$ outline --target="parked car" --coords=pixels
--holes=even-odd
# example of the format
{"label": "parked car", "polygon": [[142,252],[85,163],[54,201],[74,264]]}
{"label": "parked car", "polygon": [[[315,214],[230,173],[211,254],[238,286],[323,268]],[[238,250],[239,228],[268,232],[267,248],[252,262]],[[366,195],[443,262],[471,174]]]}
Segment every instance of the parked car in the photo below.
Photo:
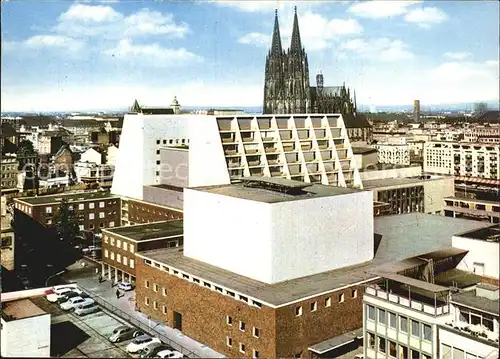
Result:
{"label": "parked car", "polygon": [[75,308],[74,313],[79,316],[81,316],[89,314],[94,313],[100,310],[96,303],[88,302],[89,303],[77,305]]}
{"label": "parked car", "polygon": [[134,338],[138,337],[145,334],[143,332],[136,329],[136,328],[125,326],[120,326],[116,328],[115,328],[109,338],[109,341],[115,343],[128,340]]}
{"label": "parked car", "polygon": [[126,348],[127,352],[132,353],[136,353],[143,349],[150,344],[154,342],[161,343],[161,342],[158,338],[149,336],[150,335],[142,335],[140,336],[135,338],[132,342],[128,344]]}
{"label": "parked car", "polygon": [[[153,342],[149,344],[146,347],[141,350],[140,349],[140,353],[139,357],[141,358],[145,358],[150,357],[151,353],[156,352],[156,353],[162,350],[164,350],[168,348],[163,349],[159,349],[165,346],[161,343],[155,342]],[[160,350],[155,350],[158,349]]]}
{"label": "parked car", "polygon": [[74,297],[65,302],[60,304],[61,309],[68,311],[73,309],[77,306],[82,304],[93,303],[94,303],[94,300],[90,298],[83,298],[80,296],[76,297]]}
{"label": "parked car", "polygon": [[70,291],[65,293],[60,296],[59,297],[57,301],[59,304],[62,303],[63,303],[74,297],[82,296],[83,298],[83,294],[75,291]]}
{"label": "parked car", "polygon": [[130,291],[134,289],[134,288],[133,284],[126,282],[120,282],[118,285],[118,289],[125,291]]}
{"label": "parked car", "polygon": [[73,286],[66,286],[64,287],[53,287],[50,293],[46,295],[46,299],[50,302],[54,303],[57,302],[60,297],[61,297],[65,294],[73,291],[75,292],[82,293],[82,291],[77,288]]}
{"label": "parked car", "polygon": [[184,357],[183,354],[177,351],[173,350],[165,350],[157,353],[156,357],[159,358],[182,358]]}

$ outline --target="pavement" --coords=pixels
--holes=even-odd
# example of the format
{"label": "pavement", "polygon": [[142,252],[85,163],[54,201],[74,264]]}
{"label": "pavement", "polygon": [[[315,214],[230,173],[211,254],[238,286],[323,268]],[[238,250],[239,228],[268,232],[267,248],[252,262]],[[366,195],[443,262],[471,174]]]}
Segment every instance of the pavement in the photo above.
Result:
{"label": "pavement", "polygon": [[[135,291],[125,292],[118,300],[116,297],[116,286],[112,287],[111,282],[105,277],[103,282],[99,283],[95,268],[101,269],[101,263],[85,258],[68,267],[66,273],[60,278],[67,282],[74,282],[87,291],[101,298],[108,303],[124,312],[127,315],[141,322],[142,324],[155,330],[166,337],[173,342],[183,347],[197,356],[201,358],[223,358],[224,356],[205,345],[196,341],[191,338],[186,336],[178,330],[167,326],[162,323],[150,319],[144,314],[135,310]],[[126,321],[128,318],[121,318]],[[85,263],[84,267],[81,263]],[[112,313],[118,315],[120,313]]]}

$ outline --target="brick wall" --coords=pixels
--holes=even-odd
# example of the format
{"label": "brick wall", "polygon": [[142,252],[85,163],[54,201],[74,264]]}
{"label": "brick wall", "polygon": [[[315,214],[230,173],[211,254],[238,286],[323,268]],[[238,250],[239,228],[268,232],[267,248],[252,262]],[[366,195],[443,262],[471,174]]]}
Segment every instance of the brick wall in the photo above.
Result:
{"label": "brick wall", "polygon": [[[257,308],[181,278],[169,274],[145,264],[141,258],[137,257],[136,270],[137,275],[136,302],[137,309],[154,319],[164,322],[170,327],[174,327],[174,311],[182,314],[182,333],[200,342],[229,357],[252,357],[254,349],[258,351],[260,358],[266,358],[276,357],[275,336],[275,310],[268,307]],[[259,328],[259,338],[253,337],[253,327]],[[245,322],[245,332],[239,330],[239,321]],[[245,344],[245,354],[239,352],[239,343]],[[226,323],[226,315],[232,316],[232,326]],[[232,348],[226,345],[227,336],[232,338]],[[149,288],[145,288],[145,277],[149,282]],[[146,296],[150,300],[149,305],[144,304]],[[154,283],[158,284],[158,291],[154,292]],[[158,309],[154,310],[154,300],[158,303]],[[162,288],[166,288],[166,297],[162,292]],[[163,306],[166,306],[166,314],[163,314]]]}
{"label": "brick wall", "polygon": [[[135,242],[125,240],[121,237],[114,236],[109,233],[104,233],[104,237],[102,243],[102,259],[104,263],[134,276],[136,275],[135,264],[136,259],[135,256],[137,249]],[[134,259],[134,268],[130,268],[130,259]],[[127,259],[126,261],[127,265],[123,264],[123,259],[124,255]],[[117,261],[117,254],[120,254],[121,258],[120,262]],[[125,251],[123,248],[123,242],[127,243]],[[111,252],[115,253],[114,254],[114,259],[111,259]],[[120,240],[120,247],[117,247],[118,240]],[[131,246],[133,248],[133,252],[130,251]],[[112,244],[114,238],[114,246]],[[108,256],[106,258],[106,252]]]}
{"label": "brick wall", "polygon": [[183,213],[174,209],[164,207],[133,200],[128,201],[129,210],[128,219],[131,223],[138,224],[151,222],[162,221],[173,219],[183,219]]}

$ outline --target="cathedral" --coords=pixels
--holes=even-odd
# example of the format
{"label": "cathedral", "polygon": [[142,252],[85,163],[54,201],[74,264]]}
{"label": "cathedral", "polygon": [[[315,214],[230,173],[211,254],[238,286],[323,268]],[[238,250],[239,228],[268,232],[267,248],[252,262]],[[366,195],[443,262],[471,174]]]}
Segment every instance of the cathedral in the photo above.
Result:
{"label": "cathedral", "polygon": [[344,86],[324,86],[323,74],[319,72],[316,76],[316,87],[309,85],[309,71],[307,54],[302,46],[296,8],[295,10],[290,48],[286,51],[282,49],[277,10],[276,12],[271,48],[266,58],[264,95],[263,114],[322,113],[339,113],[356,117],[356,101],[351,99],[350,90]]}

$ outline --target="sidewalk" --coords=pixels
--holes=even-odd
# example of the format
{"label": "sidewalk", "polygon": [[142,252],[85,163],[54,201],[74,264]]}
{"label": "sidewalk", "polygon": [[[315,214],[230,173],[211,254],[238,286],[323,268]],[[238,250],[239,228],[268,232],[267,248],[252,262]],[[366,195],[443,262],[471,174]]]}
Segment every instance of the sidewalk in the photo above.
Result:
{"label": "sidewalk", "polygon": [[202,358],[223,358],[223,355],[200,343],[184,335],[179,331],[148,318],[145,314],[135,311],[135,291],[125,292],[118,300],[116,297],[116,285],[112,289],[110,280],[105,279],[102,283],[98,283],[98,279],[95,273],[96,264],[86,261],[86,267],[81,267],[81,260],[78,263],[68,267],[68,271],[62,278],[69,282],[75,282],[84,289],[100,297],[110,304],[116,307],[145,325],[159,332],[171,340],[186,348]]}

